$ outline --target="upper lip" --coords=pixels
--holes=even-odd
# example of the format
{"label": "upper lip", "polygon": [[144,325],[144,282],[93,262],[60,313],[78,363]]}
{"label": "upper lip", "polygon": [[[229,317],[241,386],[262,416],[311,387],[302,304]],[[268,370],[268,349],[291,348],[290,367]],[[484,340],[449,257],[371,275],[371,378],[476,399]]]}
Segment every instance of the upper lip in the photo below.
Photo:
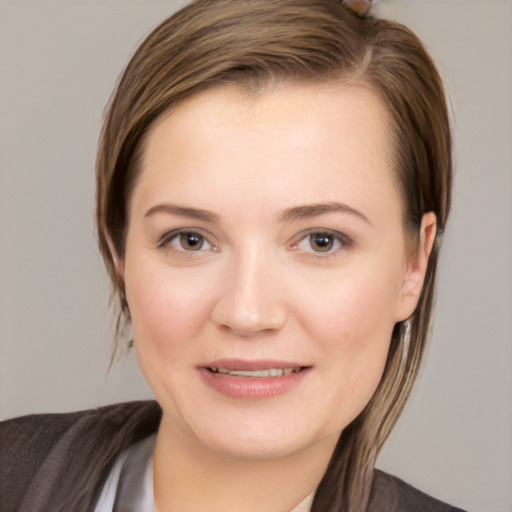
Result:
{"label": "upper lip", "polygon": [[297,368],[307,367],[309,366],[292,361],[272,360],[265,359],[255,360],[231,359],[219,359],[199,366],[201,367],[215,369],[221,368],[232,371],[236,370],[249,371],[274,369]]}

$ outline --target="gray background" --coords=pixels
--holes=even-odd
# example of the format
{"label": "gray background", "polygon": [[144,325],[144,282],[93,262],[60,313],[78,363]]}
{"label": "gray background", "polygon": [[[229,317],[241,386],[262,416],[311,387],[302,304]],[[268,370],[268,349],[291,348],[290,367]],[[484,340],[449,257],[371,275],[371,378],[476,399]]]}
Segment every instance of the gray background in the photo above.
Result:
{"label": "gray background", "polygon": [[[0,417],[5,418],[33,412],[65,411],[151,396],[130,356],[107,375],[112,330],[107,310],[109,287],[96,249],[93,223],[94,157],[102,110],[124,63],[144,34],[183,2],[146,0],[86,0],[48,1],[0,0]],[[457,172],[453,214],[445,240],[433,337],[424,369],[409,405],[381,455],[379,465],[429,493],[472,511],[503,512],[512,508],[512,0],[381,0],[377,6],[381,15],[402,21],[415,30],[431,49],[445,77],[453,109]]]}

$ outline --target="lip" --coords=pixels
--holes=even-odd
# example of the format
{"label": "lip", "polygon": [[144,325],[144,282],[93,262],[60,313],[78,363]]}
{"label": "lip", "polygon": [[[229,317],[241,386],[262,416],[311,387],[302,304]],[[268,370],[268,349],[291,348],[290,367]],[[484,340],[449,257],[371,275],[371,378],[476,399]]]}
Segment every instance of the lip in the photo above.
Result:
{"label": "lip", "polygon": [[[311,367],[300,363],[289,361],[263,360],[222,359],[210,362],[197,368],[198,372],[205,383],[216,391],[228,397],[238,399],[257,399],[270,398],[287,392],[300,384],[307,374],[311,371]],[[273,369],[282,369],[299,368],[301,370],[275,377],[261,377],[235,376],[224,373],[217,373],[210,370],[219,368],[231,371],[261,371]]]}
{"label": "lip", "polygon": [[295,361],[273,360],[268,359],[254,360],[232,359],[221,359],[209,362],[200,366],[206,368],[224,368],[228,370],[238,370],[247,371],[264,370],[274,368],[294,368],[307,366],[301,363]]}

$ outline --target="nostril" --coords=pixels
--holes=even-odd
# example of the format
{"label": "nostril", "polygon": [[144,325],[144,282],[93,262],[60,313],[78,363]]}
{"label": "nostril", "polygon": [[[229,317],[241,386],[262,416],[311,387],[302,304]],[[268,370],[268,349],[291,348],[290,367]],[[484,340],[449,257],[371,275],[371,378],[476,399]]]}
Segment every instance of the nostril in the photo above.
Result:
{"label": "nostril", "polygon": [[224,330],[229,331],[236,336],[242,338],[248,338],[260,335],[266,332],[271,332],[279,329],[284,325],[284,321],[276,322],[269,318],[257,319],[259,320],[250,322],[232,318],[229,320],[218,324],[218,327]]}
{"label": "nostril", "polygon": [[248,258],[249,262],[242,263],[233,261],[221,284],[221,288],[211,315],[212,321],[220,328],[229,329],[236,335],[240,337],[250,337],[265,331],[280,329],[286,323],[286,310],[282,296],[276,288],[275,276],[270,271],[271,262],[260,258],[258,262],[254,262],[254,258]]}

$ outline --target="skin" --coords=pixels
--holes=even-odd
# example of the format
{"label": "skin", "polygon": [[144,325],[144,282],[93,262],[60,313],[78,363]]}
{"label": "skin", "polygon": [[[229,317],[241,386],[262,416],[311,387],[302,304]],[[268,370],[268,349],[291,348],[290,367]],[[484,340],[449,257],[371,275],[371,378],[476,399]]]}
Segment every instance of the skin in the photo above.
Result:
{"label": "skin", "polygon": [[[154,455],[155,509],[169,511],[274,511],[307,510],[342,430],[360,413],[373,394],[382,375],[393,326],[413,313],[419,296],[435,231],[435,215],[426,213],[411,253],[411,235],[404,232],[403,203],[394,179],[386,113],[376,95],[362,87],[335,83],[319,85],[277,85],[259,95],[244,94],[235,88],[217,88],[192,97],[156,123],[146,140],[139,176],[129,203],[129,221],[124,258],[117,266],[124,277],[136,351],[141,370],[164,411]],[[292,361],[309,368],[299,383],[286,392],[269,398],[245,399],[229,397],[208,385],[198,371],[213,360],[235,358],[247,361],[267,360]],[[195,235],[180,237],[179,229]],[[190,209],[202,210],[202,217]]]}

